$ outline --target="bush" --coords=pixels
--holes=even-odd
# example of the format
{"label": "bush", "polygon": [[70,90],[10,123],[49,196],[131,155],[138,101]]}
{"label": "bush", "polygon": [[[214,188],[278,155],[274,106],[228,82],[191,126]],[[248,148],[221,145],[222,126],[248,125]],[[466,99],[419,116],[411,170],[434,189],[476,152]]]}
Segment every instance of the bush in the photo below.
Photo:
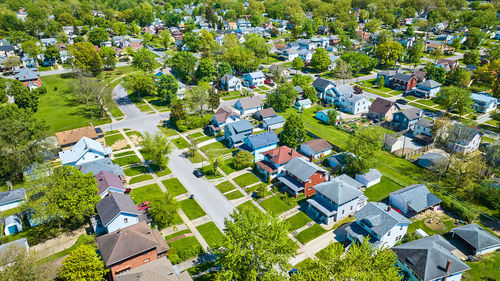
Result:
{"label": "bush", "polygon": [[186,119],[180,120],[175,121],[173,125],[177,130],[182,132],[194,129],[201,128],[206,124],[208,124],[211,117],[210,115],[204,115],[204,117],[202,118],[198,116],[187,116]]}
{"label": "bush", "polygon": [[459,202],[452,198],[446,196],[442,196],[442,202],[441,206],[445,209],[456,214],[459,219],[469,222],[473,221],[475,219],[476,215],[472,212],[465,206]]}
{"label": "bush", "polygon": [[232,163],[235,168],[239,170],[249,167],[252,164],[253,160],[253,156],[250,152],[242,150],[243,151],[239,151],[232,159]]}

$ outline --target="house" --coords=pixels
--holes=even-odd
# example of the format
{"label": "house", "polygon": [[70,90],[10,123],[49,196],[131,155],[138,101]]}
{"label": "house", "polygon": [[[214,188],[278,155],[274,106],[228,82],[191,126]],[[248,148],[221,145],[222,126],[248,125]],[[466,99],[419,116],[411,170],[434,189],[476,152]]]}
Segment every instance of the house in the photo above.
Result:
{"label": "house", "polygon": [[22,222],[20,218],[16,215],[10,215],[4,219],[4,233],[6,236],[15,234],[23,231]]}
{"label": "house", "polygon": [[459,63],[457,61],[449,59],[441,59],[437,61],[436,65],[437,67],[441,67],[445,69],[446,71],[450,71],[456,69],[459,65]]}
{"label": "house", "polygon": [[397,103],[387,100],[383,98],[377,97],[371,104],[369,108],[369,110],[368,117],[376,121],[380,121],[385,120],[390,122],[393,118],[393,114],[398,111],[400,110],[400,108]]}
{"label": "house", "polygon": [[411,89],[416,86],[417,82],[415,77],[409,74],[397,73],[395,74],[394,74],[390,80],[389,85],[391,88],[399,90],[404,90],[402,91],[407,92]]}
{"label": "house", "polygon": [[436,50],[443,49],[444,47],[444,46],[443,42],[437,41],[427,41],[425,45],[425,50],[427,53],[431,53],[435,51]]}
{"label": "house", "polygon": [[486,94],[476,93],[472,93],[470,97],[473,101],[473,108],[478,112],[483,113],[487,113],[491,111],[496,110],[498,102],[497,99]]}
{"label": "house", "polygon": [[55,38],[44,38],[40,39],[40,40],[44,47],[47,47],[51,45],[55,45],[57,43],[57,39]]}
{"label": "house", "polygon": [[408,217],[412,217],[425,211],[429,209],[435,210],[439,209],[442,200],[430,192],[427,187],[423,184],[414,184],[390,193],[389,198],[389,204],[395,208],[401,211],[404,215]]}
{"label": "house", "polygon": [[420,98],[431,98],[431,99],[436,97],[438,92],[439,92],[442,85],[439,83],[433,80],[429,79],[429,80],[424,81],[417,84],[417,88],[412,89],[410,93]]}
{"label": "house", "polygon": [[91,173],[95,175],[96,175],[103,171],[109,172],[114,174],[118,176],[123,180],[125,177],[124,173],[120,166],[118,164],[114,164],[110,158],[103,158],[105,159],[100,159],[95,161],[84,163],[81,164],[77,166],[83,174]]}
{"label": "house", "polygon": [[214,115],[210,120],[210,124],[208,125],[208,129],[210,133],[212,135],[221,130],[228,124],[239,121],[241,120],[239,114],[231,109],[223,106],[219,108],[218,108],[215,114]]}
{"label": "house", "polygon": [[324,157],[326,155],[331,154],[332,150],[332,147],[330,143],[323,139],[315,139],[301,144],[299,150],[304,154],[311,159],[316,159]]}
{"label": "house", "polygon": [[0,245],[0,255],[4,256],[6,252],[9,253],[12,248],[15,248],[19,250],[24,250],[26,254],[29,254],[29,246],[28,242],[26,238],[20,238],[20,239],[5,243]]}
{"label": "house", "polygon": [[263,129],[268,130],[274,130],[283,127],[285,123],[285,120],[283,116],[279,115],[277,115],[277,116],[265,119],[262,123],[261,125]]}
{"label": "house", "polygon": [[251,135],[253,132],[253,127],[249,121],[247,120],[242,120],[234,122],[227,124],[224,128],[224,132],[225,132],[224,136],[225,138],[228,142],[229,147],[235,147],[241,145],[246,136]]}
{"label": "house", "polygon": [[365,97],[362,95],[357,95],[353,94],[351,95],[342,97],[340,103],[340,110],[351,114],[359,114],[364,113],[369,111],[369,108],[371,104],[370,100]]}
{"label": "house", "polygon": [[459,123],[455,123],[452,127],[450,133],[448,146],[452,149],[453,153],[460,153],[465,154],[474,151],[478,149],[481,141],[481,133],[480,129],[467,126]]}
{"label": "house", "polygon": [[118,175],[105,171],[101,171],[101,172],[94,176],[98,184],[97,186],[98,188],[98,192],[102,199],[111,192],[124,194],[126,192],[126,188],[123,184],[122,180]]}
{"label": "house", "polygon": [[[348,185],[356,189],[360,190],[363,186],[362,184],[351,177],[345,174],[341,174],[341,175],[335,177],[330,181],[338,181]],[[364,202],[363,205],[360,207],[364,206]],[[366,197],[363,199],[367,199]]]}
{"label": "house", "polygon": [[[324,123],[328,123],[329,122],[328,113],[330,111],[335,111],[335,109],[324,109],[326,110],[317,111],[315,115],[316,119],[318,119],[324,122]],[[337,114],[336,120],[338,125],[338,123],[340,119],[340,114]]]}
{"label": "house", "polygon": [[78,166],[84,163],[91,162],[109,157],[112,153],[112,149],[108,147],[104,148],[101,143],[95,140],[86,137],[82,137],[71,149],[59,152],[59,156],[62,164],[65,165]]}
{"label": "house", "polygon": [[285,60],[289,61],[293,61],[295,58],[299,57],[299,50],[294,48],[289,48],[291,49],[284,50],[281,55]]}
{"label": "house", "polygon": [[229,92],[236,91],[241,91],[242,87],[242,85],[241,81],[238,77],[228,74],[227,74],[223,76],[220,81],[222,89]]}
{"label": "house", "polygon": [[15,208],[21,205],[24,201],[26,197],[26,192],[25,188],[18,188],[20,189],[16,189],[3,192],[0,192],[0,212],[3,212],[7,210]]}
{"label": "house", "polygon": [[110,274],[112,279],[121,274],[140,266],[158,259],[164,256],[169,248],[166,242],[160,233],[156,230],[151,229],[146,222],[141,222],[136,224],[114,232],[98,237],[95,239],[105,264],[110,270]]}
{"label": "house", "polygon": [[182,273],[178,274],[177,270],[167,258],[168,257],[163,256],[155,260],[135,268],[122,273],[116,276],[115,281],[150,281],[152,280],[157,281],[191,281],[193,280],[187,271],[183,271]]}
{"label": "house", "polygon": [[318,93],[318,97],[321,99],[325,99],[326,97],[325,98],[326,93],[336,87],[335,83],[329,80],[322,78],[317,78],[313,83],[312,85],[316,90]]}
{"label": "house", "polygon": [[347,152],[341,152],[327,157],[327,159],[329,166],[335,170],[338,170],[343,171],[345,168],[347,163],[347,159],[348,155],[354,156],[354,154]]}
{"label": "house", "polygon": [[304,100],[299,100],[295,101],[294,106],[295,109],[301,110],[309,108],[312,106],[312,103],[310,99],[302,99]]}
{"label": "house", "polygon": [[408,227],[412,222],[384,203],[376,202],[369,202],[353,215],[357,220],[345,228],[347,239],[353,242],[361,242],[365,239],[369,239],[375,248],[381,248],[392,247],[403,238],[407,231]]}
{"label": "house", "polygon": [[295,157],[300,157],[301,155],[293,149],[286,146],[282,146],[265,152],[262,152],[264,159],[256,163],[256,167],[259,172],[263,174],[267,178],[272,179],[283,172],[285,165]]}
{"label": "house", "polygon": [[434,122],[435,121],[424,118],[421,119],[415,123],[413,130],[413,136],[416,137],[419,135],[423,135],[427,136],[432,137],[433,133],[432,132],[434,126]]}
{"label": "house", "polygon": [[288,79],[290,78],[290,72],[287,68],[277,64],[272,64],[269,68],[269,70],[271,74],[270,76],[274,77],[278,76],[283,78]]}
{"label": "house", "polygon": [[186,85],[180,81],[176,81],[178,82],[177,97],[179,99],[183,99],[186,91],[187,89]]}
{"label": "house", "polygon": [[356,174],[355,176],[355,180],[356,180],[362,184],[363,186],[368,187],[372,186],[380,182],[382,175],[377,169],[373,168],[374,169],[370,169],[367,173],[361,174]]}
{"label": "house", "polygon": [[5,58],[10,57],[15,55],[14,48],[12,45],[0,45],[0,57],[4,57]]}
{"label": "house", "polygon": [[417,79],[417,83],[418,83],[422,82],[426,80],[426,73],[424,71],[420,70],[416,70],[412,73],[412,77],[413,76]]}
{"label": "house", "polygon": [[423,110],[418,108],[412,107],[406,109],[402,111],[397,112],[393,114],[392,126],[398,131],[409,130],[413,129],[415,124],[423,117]]}
{"label": "house", "polygon": [[264,85],[265,77],[264,73],[261,71],[256,71],[258,72],[253,72],[244,74],[243,77],[243,85],[245,85],[247,87],[251,87],[255,86],[256,87]]}
{"label": "house", "polygon": [[72,57],[69,52],[65,50],[61,50],[60,52],[59,50],[59,56],[62,64],[65,64],[70,62],[70,60]]}
{"label": "house", "polygon": [[396,255],[398,261],[396,265],[400,267],[404,275],[407,276],[407,280],[431,281],[438,280],[459,281],[464,271],[471,268],[454,254],[458,250],[440,235],[435,235],[396,246],[392,248]]}
{"label": "house", "polygon": [[92,224],[94,232],[98,234],[109,233],[138,223],[141,221],[146,221],[147,218],[143,210],[138,210],[136,206],[129,195],[120,193],[111,192],[102,198],[96,205],[96,209],[98,214],[95,218],[95,223]]}
{"label": "house", "polygon": [[264,109],[263,109],[256,112],[253,116],[256,120],[261,121],[272,118],[278,116],[275,111],[272,107]]}
{"label": "house", "polygon": [[261,153],[268,151],[277,147],[279,140],[274,131],[266,131],[268,132],[261,133],[254,135],[248,135],[244,140],[244,144],[239,148],[242,150],[247,150],[254,155],[254,161],[259,161],[264,159],[264,155]]}
{"label": "house", "polygon": [[494,252],[500,249],[500,239],[494,235],[484,229],[480,226],[474,223],[469,224],[457,227],[451,230],[452,240],[458,241],[466,245],[467,252],[465,253],[466,255],[470,254],[475,256],[482,255]]}
{"label": "house", "polygon": [[21,68],[15,71],[14,72],[14,78],[21,82],[27,87],[31,90],[38,88],[42,86],[42,83],[40,79],[40,75],[37,69],[31,68]]}
{"label": "house", "polygon": [[234,105],[235,108],[240,111],[240,115],[243,116],[247,116],[252,114],[260,110],[262,110],[264,105],[261,98],[258,96],[254,96],[250,97],[247,97],[239,99],[238,100]]}
{"label": "house", "polygon": [[81,138],[86,137],[90,139],[96,140],[103,137],[102,133],[98,135],[94,126],[90,125],[85,127],[64,131],[55,133],[58,144],[61,148],[66,148],[75,145]]}
{"label": "house", "polygon": [[359,199],[364,193],[348,184],[338,181],[328,181],[316,185],[315,188],[316,192],[313,198],[307,199],[307,206],[306,213],[313,219],[321,223],[328,224],[332,222],[336,222],[346,217],[351,215],[357,211],[359,206]]}
{"label": "house", "polygon": [[427,168],[441,167],[447,163],[447,157],[445,153],[444,152],[440,153],[436,152],[428,152],[418,158],[417,160],[417,164],[422,167]]}
{"label": "house", "polygon": [[284,170],[286,171],[286,175],[278,177],[278,180],[286,187],[286,191],[292,195],[296,197],[301,193],[304,193],[305,197],[313,196],[315,192],[314,186],[322,182],[326,181],[328,175],[327,171],[314,163],[308,161],[298,157],[295,157],[284,166]]}
{"label": "house", "polygon": [[391,85],[390,84],[392,77],[398,72],[391,70],[389,71],[382,71],[377,73],[376,83],[378,84],[381,77],[385,78],[384,79],[384,85],[382,85],[387,87]]}

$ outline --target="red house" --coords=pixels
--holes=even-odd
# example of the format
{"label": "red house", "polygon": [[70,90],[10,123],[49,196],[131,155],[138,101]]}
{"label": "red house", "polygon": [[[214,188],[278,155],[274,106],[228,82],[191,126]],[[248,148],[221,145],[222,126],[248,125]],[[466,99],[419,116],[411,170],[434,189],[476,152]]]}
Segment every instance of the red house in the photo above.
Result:
{"label": "red house", "polygon": [[391,88],[399,90],[402,90],[406,92],[415,87],[417,83],[417,79],[413,76],[408,74],[398,73],[391,77],[390,84]]}
{"label": "red house", "polygon": [[305,197],[313,196],[316,192],[314,186],[327,180],[328,174],[326,170],[313,163],[298,157],[295,157],[283,167],[286,171],[286,175],[278,177],[278,180],[286,187],[286,191],[292,195],[296,197],[301,193],[304,193]]}

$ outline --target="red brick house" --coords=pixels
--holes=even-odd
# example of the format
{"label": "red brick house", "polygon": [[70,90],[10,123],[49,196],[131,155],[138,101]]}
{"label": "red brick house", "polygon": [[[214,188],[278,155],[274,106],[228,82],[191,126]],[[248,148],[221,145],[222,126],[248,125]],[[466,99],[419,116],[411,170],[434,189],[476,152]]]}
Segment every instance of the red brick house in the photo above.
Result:
{"label": "red brick house", "polygon": [[417,79],[412,75],[400,73],[397,73],[392,76],[390,83],[391,88],[404,91],[407,92],[411,89],[416,86],[417,83]]}
{"label": "red brick house", "polygon": [[100,250],[101,255],[105,264],[110,270],[111,280],[115,280],[115,276],[155,260],[166,255],[166,253],[169,247],[160,233],[156,230],[152,230],[147,223],[143,221],[128,227],[122,229],[96,238],[96,242]]}
{"label": "red brick house", "polygon": [[302,192],[307,197],[312,196],[316,193],[314,186],[327,180],[328,176],[328,172],[324,169],[315,164],[304,159],[303,158],[295,157],[283,167],[286,172],[286,174],[277,178],[279,180],[290,194],[296,197]]}

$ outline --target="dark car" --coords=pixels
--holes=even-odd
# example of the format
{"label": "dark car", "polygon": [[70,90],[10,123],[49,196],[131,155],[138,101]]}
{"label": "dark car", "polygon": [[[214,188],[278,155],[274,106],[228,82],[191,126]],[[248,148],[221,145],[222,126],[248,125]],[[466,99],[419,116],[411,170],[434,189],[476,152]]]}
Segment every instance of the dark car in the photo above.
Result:
{"label": "dark car", "polygon": [[394,102],[405,105],[408,103],[406,100],[402,99],[399,99]]}
{"label": "dark car", "polygon": [[143,202],[139,204],[136,206],[138,210],[144,210],[148,208],[149,206],[150,201],[145,201],[147,202]]}
{"label": "dark car", "polygon": [[197,178],[200,178],[204,176],[204,175],[199,169],[195,169],[193,173]]}

